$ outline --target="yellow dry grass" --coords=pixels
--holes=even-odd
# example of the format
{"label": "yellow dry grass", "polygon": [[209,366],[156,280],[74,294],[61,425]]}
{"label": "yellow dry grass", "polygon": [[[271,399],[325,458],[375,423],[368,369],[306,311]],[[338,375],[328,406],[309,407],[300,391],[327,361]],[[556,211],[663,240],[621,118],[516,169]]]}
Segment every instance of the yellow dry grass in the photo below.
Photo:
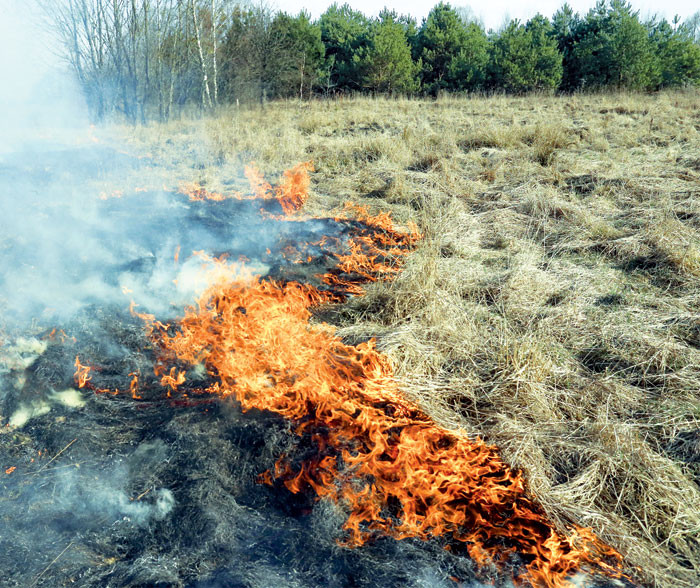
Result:
{"label": "yellow dry grass", "polygon": [[374,335],[391,358],[407,393],[441,424],[482,436],[500,447],[506,460],[526,473],[532,492],[556,522],[588,525],[622,553],[646,584],[666,588],[697,587],[700,576],[700,94],[679,92],[649,96],[628,94],[562,97],[444,98],[436,101],[367,99],[301,103],[272,103],[264,109],[225,109],[211,116],[133,130],[115,127],[101,131],[104,138],[126,137],[133,151],[152,154],[154,176],[167,185],[194,180],[213,190],[227,190],[241,182],[242,164],[254,160],[271,176],[299,161],[311,159],[316,164],[309,212],[326,212],[348,199],[393,213],[397,221],[416,220],[426,237],[396,282],[376,285],[333,316],[344,336],[355,339]]}

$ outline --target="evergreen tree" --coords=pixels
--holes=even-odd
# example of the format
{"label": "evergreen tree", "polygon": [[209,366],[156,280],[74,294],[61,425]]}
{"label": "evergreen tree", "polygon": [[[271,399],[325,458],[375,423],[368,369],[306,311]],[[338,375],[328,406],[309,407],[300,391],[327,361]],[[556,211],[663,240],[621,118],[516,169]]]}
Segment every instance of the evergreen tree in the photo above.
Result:
{"label": "evergreen tree", "polygon": [[531,40],[533,51],[533,58],[535,63],[533,81],[532,85],[534,89],[554,90],[558,88],[562,79],[563,69],[562,63],[563,59],[556,40],[551,22],[545,17],[538,14],[527,23],[525,29]]}
{"label": "evergreen tree", "polygon": [[537,15],[525,25],[520,24],[518,20],[511,21],[501,33],[494,39],[491,63],[491,86],[495,89],[503,89],[509,92],[520,93],[538,90],[557,90],[562,77],[562,57],[558,49],[551,23],[544,17]]}
{"label": "evergreen tree", "polygon": [[361,75],[357,68],[357,62],[354,58],[360,47],[367,45],[370,21],[361,12],[353,10],[347,3],[341,6],[333,3],[320,18],[319,22],[327,63],[327,87],[342,90],[361,89]]}
{"label": "evergreen tree", "polygon": [[370,30],[368,45],[360,48],[355,56],[355,63],[357,68],[361,73],[364,87],[373,91],[391,94],[412,92],[418,89],[417,66],[413,61],[406,34],[406,29],[397,19],[395,13],[384,11],[377,22],[373,23]]}
{"label": "evergreen tree", "polygon": [[447,78],[448,86],[461,90],[474,91],[483,89],[485,85],[489,56],[489,43],[487,35],[481,26],[475,22],[471,22],[466,27],[466,34],[463,47],[451,61],[448,67]]}
{"label": "evergreen tree", "polygon": [[643,89],[656,87],[659,80],[658,68],[648,28],[639,20],[638,13],[633,11],[630,4],[621,0],[611,0],[609,6],[602,0],[578,24],[573,33],[573,45],[567,66],[569,70],[567,74],[569,85],[567,89],[586,88],[599,88],[609,86],[620,88]]}
{"label": "evergreen tree", "polygon": [[700,46],[695,44],[692,29],[679,24],[678,20],[674,21],[675,28],[664,19],[654,26],[651,38],[658,61],[659,86],[663,87],[688,85],[693,84],[700,84]]}
{"label": "evergreen tree", "polygon": [[453,88],[449,75],[450,65],[453,59],[458,56],[465,47],[467,40],[467,28],[457,12],[448,4],[440,2],[430,12],[427,18],[423,23],[418,36],[418,54],[422,62],[422,81],[425,89],[429,92],[435,94],[440,90]]}
{"label": "evergreen tree", "polygon": [[557,42],[558,49],[562,56],[563,73],[560,88],[564,90],[571,90],[576,84],[576,78],[571,76],[573,76],[572,57],[574,45],[574,35],[580,24],[580,18],[578,14],[574,12],[569,4],[565,3],[554,15],[552,19],[552,33]]}
{"label": "evergreen tree", "polygon": [[295,17],[290,16],[285,13],[278,13],[273,21],[271,35],[276,41],[275,45],[276,51],[272,57],[275,74],[271,84],[274,95],[283,97],[296,96],[302,97],[310,95],[314,86],[320,78],[325,52],[325,48],[321,39],[321,31],[318,25],[311,22],[309,14],[303,11]]}
{"label": "evergreen tree", "polygon": [[271,94],[272,82],[276,75],[276,61],[275,56],[280,49],[281,41],[271,33],[274,16],[271,10],[263,5],[248,7],[236,6],[229,17],[229,23],[221,49],[221,95],[229,101],[242,100],[262,101]]}

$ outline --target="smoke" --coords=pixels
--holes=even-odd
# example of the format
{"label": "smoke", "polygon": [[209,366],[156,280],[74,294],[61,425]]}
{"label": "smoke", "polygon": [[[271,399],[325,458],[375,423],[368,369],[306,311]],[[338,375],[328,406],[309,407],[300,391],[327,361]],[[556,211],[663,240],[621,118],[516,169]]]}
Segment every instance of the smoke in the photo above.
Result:
{"label": "smoke", "polygon": [[21,145],[34,142],[41,138],[62,136],[74,134],[87,126],[85,102],[62,56],[59,44],[36,0],[0,0],[0,81],[0,130],[0,153],[14,150]]}
{"label": "smoke", "polygon": [[143,501],[137,501],[127,495],[124,489],[127,472],[124,466],[117,464],[105,469],[99,470],[73,468],[58,471],[43,479],[40,486],[36,488],[27,504],[29,509],[35,512],[40,512],[44,520],[62,521],[58,525],[79,529],[83,532],[98,525],[107,525],[117,523],[135,525],[139,527],[145,526],[152,520],[162,520],[172,511],[175,502],[172,490],[161,488],[157,489]]}
{"label": "smoke", "polygon": [[128,175],[148,177],[151,162],[129,156],[104,146],[56,147],[35,145],[31,148],[0,156],[0,192],[3,202],[3,230],[0,234],[0,310],[8,328],[20,328],[33,321],[49,327],[60,325],[88,305],[114,305],[127,309],[132,300],[143,309],[167,319],[182,311],[183,306],[192,302],[211,280],[212,265],[192,252],[203,251],[210,255],[226,255],[234,262],[244,255],[249,261],[247,271],[264,275],[270,267],[260,262],[268,250],[277,250],[277,262],[285,261],[279,255],[280,239],[291,235],[303,239],[318,239],[326,225],[320,221],[304,223],[284,223],[263,219],[259,213],[260,203],[236,200],[220,202],[190,202],[186,196],[167,192],[134,193],[114,198],[101,199],[98,189],[104,179]]}

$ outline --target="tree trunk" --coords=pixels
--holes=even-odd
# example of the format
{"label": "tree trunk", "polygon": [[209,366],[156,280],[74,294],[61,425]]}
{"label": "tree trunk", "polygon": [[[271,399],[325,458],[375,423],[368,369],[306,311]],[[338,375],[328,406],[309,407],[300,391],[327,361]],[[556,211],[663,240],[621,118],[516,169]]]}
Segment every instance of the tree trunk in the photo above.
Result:
{"label": "tree trunk", "polygon": [[202,107],[212,108],[212,103],[210,89],[207,72],[207,69],[203,53],[197,13],[194,3],[194,0],[190,0],[191,15],[194,28],[202,76]]}
{"label": "tree trunk", "polygon": [[212,0],[211,4],[212,32],[213,51],[212,54],[213,76],[212,85],[213,85],[214,105],[218,105],[218,82],[217,59],[217,28],[216,24],[217,18],[216,5],[215,0]]}
{"label": "tree trunk", "polygon": [[306,53],[304,52],[303,54],[301,67],[300,84],[300,101],[303,101],[303,92],[305,63]]}

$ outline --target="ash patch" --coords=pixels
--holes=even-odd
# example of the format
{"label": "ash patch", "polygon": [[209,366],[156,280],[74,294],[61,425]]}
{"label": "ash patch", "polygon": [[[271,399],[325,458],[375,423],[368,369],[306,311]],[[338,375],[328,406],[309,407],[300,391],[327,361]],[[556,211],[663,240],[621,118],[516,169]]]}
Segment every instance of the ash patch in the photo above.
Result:
{"label": "ash patch", "polygon": [[233,403],[215,401],[188,403],[170,401],[137,403],[113,397],[90,396],[85,407],[76,412],[38,416],[21,430],[0,435],[0,456],[17,464],[17,471],[1,477],[0,519],[4,528],[0,543],[0,564],[4,571],[3,587],[58,586],[74,583],[87,587],[120,586],[264,587],[275,586],[386,586],[431,587],[454,586],[451,576],[472,582],[474,578],[469,561],[447,552],[436,542],[382,540],[363,549],[350,550],[337,545],[345,515],[337,505],[287,493],[259,483],[258,474],[272,467],[279,454],[293,450],[297,439],[280,418],[253,411],[243,415]]}

